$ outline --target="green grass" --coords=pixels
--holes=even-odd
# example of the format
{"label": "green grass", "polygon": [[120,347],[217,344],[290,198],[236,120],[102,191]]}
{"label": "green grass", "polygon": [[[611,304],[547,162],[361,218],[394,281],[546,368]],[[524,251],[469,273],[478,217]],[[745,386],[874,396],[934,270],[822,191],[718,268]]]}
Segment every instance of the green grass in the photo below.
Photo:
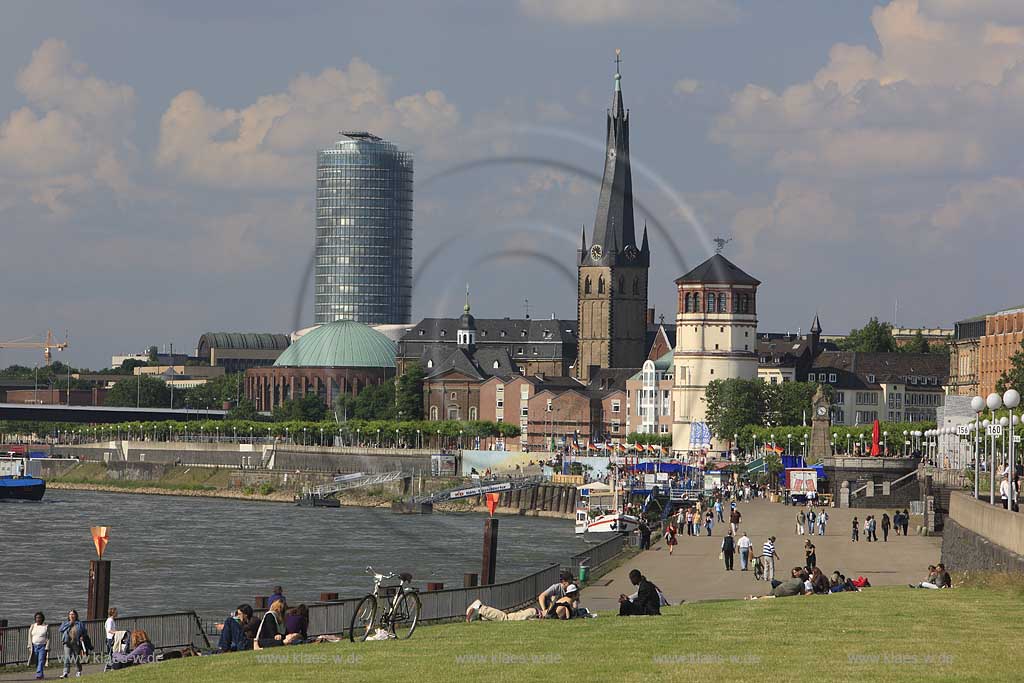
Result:
{"label": "green grass", "polygon": [[756,601],[718,601],[667,608],[661,618],[622,618],[606,614],[590,620],[455,624],[421,627],[410,641],[321,644],[168,662],[105,675],[110,681],[295,681],[318,680],[375,681],[553,681],[724,680],[837,682],[842,681],[981,681],[1021,680],[1020,669],[1012,670],[1007,655],[1017,652],[1024,602],[1019,582],[1008,581],[944,591],[880,588],[854,593]]}

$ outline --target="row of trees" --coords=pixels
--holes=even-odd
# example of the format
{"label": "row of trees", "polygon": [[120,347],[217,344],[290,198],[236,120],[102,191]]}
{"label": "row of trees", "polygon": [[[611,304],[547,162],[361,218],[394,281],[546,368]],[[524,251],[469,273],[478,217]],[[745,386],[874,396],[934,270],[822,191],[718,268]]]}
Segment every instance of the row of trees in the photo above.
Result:
{"label": "row of trees", "polygon": [[241,442],[271,439],[284,439],[296,443],[333,445],[337,436],[344,445],[371,445],[413,447],[422,444],[427,447],[440,443],[450,444],[455,440],[506,438],[519,437],[520,431],[518,425],[480,421],[367,420],[351,419],[346,422],[299,420],[273,422],[227,419],[228,420],[162,421],[130,422],[92,426],[73,423],[14,421],[0,421],[0,434],[38,435],[64,442],[87,442],[125,438],[156,441],[179,440],[236,440]]}
{"label": "row of trees", "polygon": [[[717,438],[730,438],[748,425],[800,425],[810,418],[811,400],[817,388],[818,384],[806,382],[784,382],[780,384],[769,384],[761,380],[728,379],[711,381],[705,392],[707,411],[707,424]],[[825,386],[826,392],[831,392],[830,387]]]}
{"label": "row of trees", "polygon": [[879,321],[877,317],[872,317],[864,327],[852,329],[848,336],[836,342],[840,349],[845,351],[868,352],[940,353],[948,353],[948,345],[941,343],[929,343],[919,329],[910,341],[902,345],[898,345],[892,333],[893,327],[891,323]]}

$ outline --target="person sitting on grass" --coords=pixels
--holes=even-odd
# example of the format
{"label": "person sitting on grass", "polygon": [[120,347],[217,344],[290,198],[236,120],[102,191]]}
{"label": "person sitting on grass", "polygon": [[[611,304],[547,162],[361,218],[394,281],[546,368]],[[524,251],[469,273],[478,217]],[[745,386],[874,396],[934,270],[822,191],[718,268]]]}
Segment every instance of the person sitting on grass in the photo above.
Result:
{"label": "person sitting on grass", "polygon": [[919,584],[909,584],[909,587],[914,588],[937,589],[951,587],[951,579],[943,564],[941,563],[936,566],[929,565],[927,578]]}
{"label": "person sitting on grass", "polygon": [[629,571],[629,580],[637,589],[636,593],[630,596],[620,594],[619,599],[620,607],[619,616],[647,615],[660,615],[661,600],[661,594],[657,587],[652,583],[637,569]]}
{"label": "person sitting on grass", "polygon": [[469,605],[466,611],[466,619],[467,623],[479,618],[486,621],[521,621],[546,618],[566,620],[590,614],[584,609],[579,607],[579,588],[572,583],[564,587],[565,594],[548,602],[547,609],[542,611],[540,607],[531,607],[513,612],[506,612],[484,604],[478,599]]}
{"label": "person sitting on grass", "polygon": [[828,578],[821,572],[820,568],[815,566],[811,573],[810,580],[812,587],[813,593],[818,594],[826,594],[830,592],[830,583]]}
{"label": "person sitting on grass", "polygon": [[270,608],[261,619],[254,643],[254,650],[283,645],[286,633],[284,619],[285,603],[280,599],[271,604]]}
{"label": "person sitting on grass", "polygon": [[284,641],[286,645],[306,643],[309,639],[308,634],[308,609],[305,604],[301,604],[297,607],[286,610],[284,619],[286,636]]}
{"label": "person sitting on grass", "polygon": [[232,652],[252,649],[253,638],[246,634],[246,627],[252,619],[253,611],[251,606],[247,604],[242,604],[235,610],[234,614],[225,619],[218,644],[218,652]]}
{"label": "person sitting on grass", "polygon": [[131,666],[155,662],[154,654],[155,650],[153,645],[150,641],[148,634],[143,630],[132,631],[130,643],[131,651],[126,654],[122,654],[114,653],[112,667],[115,670]]}
{"label": "person sitting on grass", "polygon": [[791,571],[791,579],[781,582],[773,580],[773,587],[769,595],[761,596],[750,596],[746,598],[751,600],[773,598],[786,597],[812,594],[806,587],[807,581],[807,575],[802,567],[794,567]]}

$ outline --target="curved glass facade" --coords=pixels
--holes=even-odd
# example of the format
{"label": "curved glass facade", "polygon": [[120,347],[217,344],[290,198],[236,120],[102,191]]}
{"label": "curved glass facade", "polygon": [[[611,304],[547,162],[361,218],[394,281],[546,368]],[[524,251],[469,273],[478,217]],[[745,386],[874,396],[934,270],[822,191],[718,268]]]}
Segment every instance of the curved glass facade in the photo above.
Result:
{"label": "curved glass facade", "polygon": [[347,132],[334,147],[319,151],[317,163],[315,281],[314,322],[321,324],[341,319],[370,324],[408,323],[411,318],[413,185],[413,156],[390,143],[368,133]]}

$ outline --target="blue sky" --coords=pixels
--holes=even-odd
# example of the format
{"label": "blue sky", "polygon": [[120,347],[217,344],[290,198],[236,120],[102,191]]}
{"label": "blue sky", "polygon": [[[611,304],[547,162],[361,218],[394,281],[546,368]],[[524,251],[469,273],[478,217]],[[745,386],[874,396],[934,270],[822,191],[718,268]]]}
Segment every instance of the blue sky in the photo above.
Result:
{"label": "blue sky", "polygon": [[[624,97],[630,110],[637,220],[664,226],[664,235],[653,230],[652,305],[672,319],[675,277],[707,256],[710,236],[732,236],[725,254],[762,281],[760,328],[775,331],[805,329],[817,310],[827,333],[843,333],[873,314],[890,320],[898,298],[900,325],[949,325],[958,318],[1021,303],[1004,274],[1020,269],[1019,220],[1024,205],[1019,127],[1024,101],[1024,5],[1010,0],[896,0],[890,3],[702,0],[523,0],[519,2],[272,2],[5,3],[0,9],[0,243],[3,256],[0,339],[71,330],[70,363],[100,367],[113,354],[156,344],[190,349],[205,330],[286,331],[311,319],[311,301],[296,302],[312,247],[313,155],[342,129],[369,129],[415,152],[417,185],[414,228],[418,275],[413,316],[458,315],[466,280],[472,287],[474,312],[482,316],[521,315],[528,297],[532,314],[575,318],[574,259],[580,228],[593,222],[615,51],[622,48]],[[0,365],[36,362],[31,352],[0,351]]]}

